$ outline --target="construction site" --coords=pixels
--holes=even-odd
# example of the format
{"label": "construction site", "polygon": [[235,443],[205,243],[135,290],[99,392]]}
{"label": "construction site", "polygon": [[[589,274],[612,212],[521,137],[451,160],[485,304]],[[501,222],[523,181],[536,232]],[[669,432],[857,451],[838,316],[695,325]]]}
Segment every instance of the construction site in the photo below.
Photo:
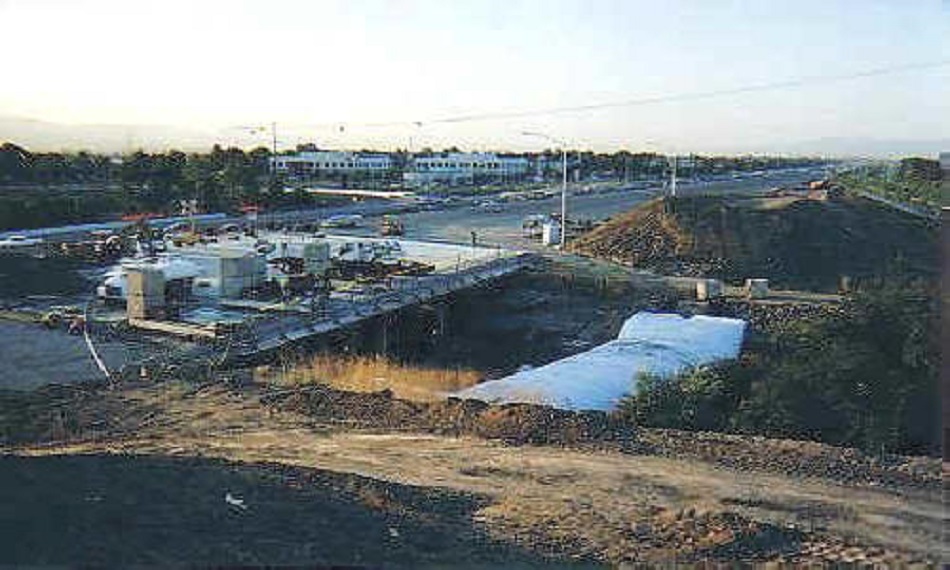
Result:
{"label": "construction site", "polygon": [[[400,315],[421,311],[433,317],[426,321],[436,335],[445,323],[443,300],[453,294],[521,270],[534,259],[529,253],[493,247],[416,241],[399,238],[371,238],[282,231],[242,232],[226,227],[213,240],[176,237],[140,245],[138,251],[150,246],[156,250],[117,260],[104,274],[81,314],[77,309],[43,314],[44,321],[82,328],[94,359],[104,376],[111,381],[132,376],[163,377],[183,362],[206,354],[216,369],[243,367],[265,361],[284,348],[325,343],[367,326],[378,331],[378,349],[385,353],[398,334]],[[131,351],[118,363],[96,353],[97,340],[112,336],[153,350]]]}
{"label": "construction site", "polygon": [[[105,564],[127,560],[281,562],[437,564],[590,565],[655,562],[928,565],[940,544],[939,462],[918,453],[876,452],[847,440],[817,441],[806,431],[770,427],[781,400],[755,400],[778,385],[798,338],[819,323],[844,323],[813,342],[820,348],[866,320],[852,294],[892,275],[890,263],[914,280],[930,278],[930,224],[847,198],[816,194],[703,197],[649,200],[571,240],[568,252],[539,247],[512,216],[509,229],[520,241],[455,243],[393,235],[374,237],[296,230],[227,226],[117,240],[68,249],[47,244],[44,255],[6,258],[18,278],[4,282],[19,300],[2,311],[9,337],[6,382],[36,389],[0,391],[0,439],[24,463],[10,464],[10,504],[25,505],[55,486],[55,504],[81,504],[92,525],[63,524],[47,563],[62,562],[125,504],[172,529],[173,549],[137,526],[84,560]],[[168,508],[151,506],[145,496],[184,476],[189,481]],[[405,217],[407,234],[421,234],[429,213]],[[854,242],[873,239],[890,245],[848,256]],[[905,374],[895,373],[909,402],[928,393],[910,391]],[[136,474],[137,486],[115,488],[119,472]],[[176,527],[180,512],[210,533]],[[871,322],[856,343],[881,333],[880,320]],[[35,525],[52,524],[53,512],[34,511]],[[19,469],[47,473],[24,484]],[[12,558],[34,560],[29,549],[17,546]],[[763,424],[744,410],[761,405]],[[832,419],[842,413],[819,417],[830,435]],[[789,390],[801,394],[796,371]]]}
{"label": "construction site", "polygon": [[0,104],[0,567],[144,567],[418,569],[653,568],[950,568],[946,482],[950,469],[950,324],[950,65],[949,0],[941,2],[622,2],[383,2],[307,1],[164,2],[0,0],[0,46],[5,54]]}

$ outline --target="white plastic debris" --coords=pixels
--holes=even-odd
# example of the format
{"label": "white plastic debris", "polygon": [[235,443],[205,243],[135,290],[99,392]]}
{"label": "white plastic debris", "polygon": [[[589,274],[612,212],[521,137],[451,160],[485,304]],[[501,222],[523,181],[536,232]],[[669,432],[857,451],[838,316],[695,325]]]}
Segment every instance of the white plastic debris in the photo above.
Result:
{"label": "white plastic debris", "polygon": [[233,496],[229,491],[225,495],[225,501],[228,505],[236,507],[245,510],[248,508],[245,503],[244,499],[237,497]]}

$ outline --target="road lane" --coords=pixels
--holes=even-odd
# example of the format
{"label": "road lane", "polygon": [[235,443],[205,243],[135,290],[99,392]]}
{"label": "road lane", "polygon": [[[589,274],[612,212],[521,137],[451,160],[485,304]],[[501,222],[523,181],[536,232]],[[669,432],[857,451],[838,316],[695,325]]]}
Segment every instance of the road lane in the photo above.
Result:
{"label": "road lane", "polygon": [[[532,214],[548,214],[560,211],[560,195],[545,199],[508,202],[501,205],[501,212],[475,211],[467,205],[442,210],[403,214],[401,218],[406,228],[406,236],[415,239],[430,239],[469,243],[473,230],[480,241],[487,244],[521,248],[539,248],[538,241],[521,237],[521,224],[523,219]],[[567,209],[568,218],[602,220],[632,208],[639,204],[662,194],[664,190],[661,186],[655,185],[645,189],[626,189],[584,194],[569,193]],[[740,193],[751,194],[763,193],[773,187],[794,185],[819,177],[820,171],[797,172],[781,171],[757,177],[725,180],[700,184],[681,183],[678,187],[679,195]],[[369,216],[364,227],[353,232],[364,234],[374,232],[379,222]]]}

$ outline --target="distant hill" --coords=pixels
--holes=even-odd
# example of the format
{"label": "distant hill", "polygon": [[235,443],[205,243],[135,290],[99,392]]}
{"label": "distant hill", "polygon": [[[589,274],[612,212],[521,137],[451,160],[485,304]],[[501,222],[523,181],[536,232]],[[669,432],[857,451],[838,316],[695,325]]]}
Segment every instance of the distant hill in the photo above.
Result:
{"label": "distant hill", "polygon": [[[217,129],[213,127],[200,128],[194,125],[144,124],[69,124],[26,117],[0,114],[0,142],[9,141],[34,151],[86,150],[104,153],[125,152],[140,149],[158,151],[174,148],[187,151],[208,150],[213,144],[247,146],[268,145],[269,137],[248,137],[245,128],[236,127]],[[950,151],[950,138],[922,139],[893,139],[858,137],[823,137],[805,140],[718,140],[699,143],[692,149],[689,143],[684,143],[681,152],[695,151],[705,154],[762,154],[808,156],[898,158],[913,156],[936,158],[939,153]],[[313,136],[310,128],[300,125],[280,124],[282,136],[289,140]]]}
{"label": "distant hill", "polygon": [[0,115],[0,143],[7,141],[34,151],[84,150],[101,153],[126,152],[134,150],[161,151],[174,148],[186,151],[207,151],[213,144],[222,142],[214,132],[197,129],[156,125],[65,124],[32,119]]}
{"label": "distant hill", "polygon": [[655,199],[615,218],[570,244],[573,251],[667,274],[712,277],[738,283],[749,277],[764,277],[781,287],[834,291],[844,275],[857,279],[879,277],[904,279],[910,277],[935,278],[939,267],[936,224],[860,198],[845,197],[824,201],[790,198],[703,197]]}
{"label": "distant hill", "polygon": [[851,137],[825,137],[812,140],[788,143],[780,147],[782,151],[794,154],[817,154],[841,157],[875,157],[898,158],[913,156],[936,158],[940,152],[950,151],[950,138],[934,139],[882,139]]}

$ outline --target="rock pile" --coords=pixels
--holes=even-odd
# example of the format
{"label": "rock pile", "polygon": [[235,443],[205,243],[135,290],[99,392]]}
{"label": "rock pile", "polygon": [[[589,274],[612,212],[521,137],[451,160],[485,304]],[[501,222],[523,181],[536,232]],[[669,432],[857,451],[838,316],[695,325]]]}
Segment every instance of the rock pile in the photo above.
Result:
{"label": "rock pile", "polygon": [[712,314],[746,320],[753,329],[767,331],[779,331],[790,323],[829,317],[837,317],[844,316],[847,309],[844,305],[833,303],[807,303],[771,304],[753,303],[746,300],[736,299],[722,299],[710,304]]}

